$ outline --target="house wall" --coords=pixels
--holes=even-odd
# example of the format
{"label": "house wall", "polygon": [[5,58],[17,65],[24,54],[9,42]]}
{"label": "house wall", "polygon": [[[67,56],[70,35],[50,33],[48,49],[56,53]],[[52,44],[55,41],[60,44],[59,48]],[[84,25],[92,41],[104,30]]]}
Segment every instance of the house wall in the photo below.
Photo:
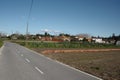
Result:
{"label": "house wall", "polygon": [[104,43],[104,41],[102,39],[98,38],[96,39],[92,39],[95,40],[95,43]]}
{"label": "house wall", "polygon": [[120,41],[118,41],[117,40],[116,45],[120,45]]}

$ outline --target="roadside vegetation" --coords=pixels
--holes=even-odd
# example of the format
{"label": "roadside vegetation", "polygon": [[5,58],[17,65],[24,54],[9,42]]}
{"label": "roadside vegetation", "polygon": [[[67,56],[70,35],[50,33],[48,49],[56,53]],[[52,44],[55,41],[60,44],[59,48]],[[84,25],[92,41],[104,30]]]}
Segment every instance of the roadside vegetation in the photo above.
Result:
{"label": "roadside vegetation", "polygon": [[33,42],[28,42],[22,41],[24,42],[20,41],[12,41],[15,42],[23,46],[25,46],[29,48],[51,48],[56,49],[54,48],[58,49],[62,49],[60,48],[65,49],[76,49],[76,48],[80,49],[78,48],[83,49],[88,49],[91,48],[89,49],[95,48],[93,49],[97,48],[99,49],[100,48],[120,48],[120,46],[117,46],[113,44],[106,44],[94,43],[90,43],[84,42],[86,43],[72,42],[37,42],[31,41]]}
{"label": "roadside vegetation", "polygon": [[3,44],[3,40],[0,39],[0,48]]}

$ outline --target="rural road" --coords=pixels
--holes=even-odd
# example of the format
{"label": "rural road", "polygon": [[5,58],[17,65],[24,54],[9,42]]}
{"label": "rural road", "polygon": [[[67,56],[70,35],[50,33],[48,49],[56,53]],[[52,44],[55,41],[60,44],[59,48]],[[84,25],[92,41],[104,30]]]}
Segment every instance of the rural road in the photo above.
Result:
{"label": "rural road", "polygon": [[75,69],[63,64],[56,61],[50,59],[42,55],[38,54],[35,52],[26,48],[14,43],[6,42],[5,42],[3,46],[0,50],[0,80],[103,80],[99,78],[83,72]]}

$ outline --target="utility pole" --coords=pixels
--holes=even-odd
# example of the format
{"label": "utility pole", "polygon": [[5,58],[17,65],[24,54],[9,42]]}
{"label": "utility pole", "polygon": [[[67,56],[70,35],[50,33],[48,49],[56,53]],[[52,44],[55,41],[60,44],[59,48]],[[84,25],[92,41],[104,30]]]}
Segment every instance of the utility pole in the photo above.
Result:
{"label": "utility pole", "polygon": [[26,33],[27,37],[28,35],[28,23],[27,21]]}
{"label": "utility pole", "polygon": [[32,8],[33,2],[33,0],[31,2],[31,4],[28,16],[26,29],[26,40],[25,45],[27,46],[28,34],[29,22],[30,17]]}
{"label": "utility pole", "polygon": [[26,37],[25,46],[27,46],[28,34],[28,23],[27,21],[26,33]]}

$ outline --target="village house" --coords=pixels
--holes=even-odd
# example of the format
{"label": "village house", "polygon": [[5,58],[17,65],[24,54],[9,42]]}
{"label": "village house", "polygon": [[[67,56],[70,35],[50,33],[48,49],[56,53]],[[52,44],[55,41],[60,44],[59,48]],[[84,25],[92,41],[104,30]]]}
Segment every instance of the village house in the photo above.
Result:
{"label": "village house", "polygon": [[52,37],[47,36],[45,37],[40,37],[38,38],[42,41],[52,41]]}
{"label": "village house", "polygon": [[86,36],[82,35],[78,35],[77,37],[76,35],[74,39],[76,39],[76,41],[83,41],[85,39],[89,42],[93,41],[92,40],[92,38],[85,35]]}
{"label": "village house", "polygon": [[58,37],[61,39],[63,40],[61,41],[69,41],[70,43],[70,37],[68,37],[63,35]]}
{"label": "village house", "polygon": [[118,46],[120,46],[120,41],[117,41],[116,44]]}
{"label": "village house", "polygon": [[105,43],[105,40],[104,42],[102,38],[92,38],[93,41],[95,41],[95,43]]}

